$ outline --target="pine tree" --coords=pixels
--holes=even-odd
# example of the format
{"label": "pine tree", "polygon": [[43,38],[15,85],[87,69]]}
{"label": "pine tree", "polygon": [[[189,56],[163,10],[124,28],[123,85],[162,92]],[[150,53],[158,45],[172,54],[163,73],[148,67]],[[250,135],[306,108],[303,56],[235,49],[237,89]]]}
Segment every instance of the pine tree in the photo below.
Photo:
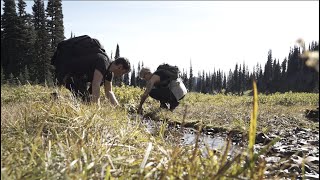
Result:
{"label": "pine tree", "polygon": [[214,91],[216,91],[217,87],[217,83],[215,82],[217,82],[216,78],[217,80],[216,76],[216,72],[214,68],[213,74],[211,76],[211,89]]}
{"label": "pine tree", "polygon": [[286,92],[287,90],[287,58],[286,58],[282,61],[281,66],[281,87],[280,85],[281,91],[279,92]]}
{"label": "pine tree", "polygon": [[226,92],[233,92],[233,86],[234,88],[233,79],[233,73],[231,69],[230,69],[228,74],[226,86]]}
{"label": "pine tree", "polygon": [[15,76],[11,73],[9,75],[9,83],[8,84],[12,85],[16,85],[17,84],[15,80]]}
{"label": "pine tree", "polygon": [[133,64],[131,75],[130,82],[130,86],[132,86],[136,87],[137,86],[136,81],[136,77],[135,73],[136,75],[134,66]]}
{"label": "pine tree", "polygon": [[[124,76],[120,76],[122,77],[115,77],[113,80],[113,84],[114,82],[115,86],[120,86],[123,80],[124,80]],[[120,53],[119,46],[117,43],[116,52],[114,59],[115,60],[120,57]]]}
{"label": "pine tree", "polygon": [[24,70],[24,74],[23,75],[26,82],[26,83],[30,81],[30,76],[29,71],[27,66],[25,66]]}
{"label": "pine tree", "polygon": [[223,87],[223,82],[222,71],[221,73],[220,68],[217,73],[217,90],[220,94],[221,92],[221,91]]}
{"label": "pine tree", "polygon": [[4,49],[2,49],[1,58],[1,65],[3,66],[5,74],[7,75],[11,73],[15,75],[19,74],[19,68],[18,70],[19,64],[19,34],[20,32],[19,21],[16,10],[16,6],[15,1],[11,0],[3,0],[4,4],[3,5],[3,13],[1,16],[1,23],[2,27],[1,28],[3,29],[1,33],[2,39],[1,47]]}
{"label": "pine tree", "polygon": [[222,89],[226,90],[227,88],[227,80],[226,75],[227,74],[223,73],[223,82]]}
{"label": "pine tree", "polygon": [[242,82],[243,80],[243,76],[244,76],[242,72],[243,67],[241,65],[240,63],[239,68],[238,75],[239,73],[238,78],[238,83],[237,81],[238,86],[238,90],[237,91],[238,95],[244,94],[243,93],[243,86]]}
{"label": "pine tree", "polygon": [[[56,49],[59,42],[63,41],[65,39],[64,32],[63,18],[62,9],[62,1],[60,0],[48,0],[48,2],[46,12],[46,23],[49,47],[48,48],[48,56],[51,57]],[[53,70],[52,65],[48,64],[47,74],[45,78],[49,86],[53,84],[53,78],[52,73],[53,75]]]}
{"label": "pine tree", "polygon": [[271,92],[273,93],[282,91],[281,90],[281,67],[279,61],[279,59],[277,62],[275,58],[273,65],[274,63],[273,70],[273,75],[272,84],[272,88]]}
{"label": "pine tree", "polygon": [[26,8],[26,4],[24,0],[18,0],[18,14],[20,31],[19,33],[20,35],[19,40],[20,38],[19,49],[19,72],[21,73],[24,71],[24,67],[31,64],[33,58],[34,52],[33,48],[29,48],[34,46],[35,36],[35,34],[32,22],[32,18],[31,14],[26,13],[25,8]]}
{"label": "pine tree", "polygon": [[241,83],[240,81],[241,87],[241,94],[243,94],[243,93],[246,89],[247,76],[246,65],[245,67],[245,62],[243,62],[242,66],[241,79]]}
{"label": "pine tree", "polygon": [[191,61],[190,59],[190,66],[189,79],[188,88],[190,92],[193,91],[193,81],[194,83],[193,71]]}
{"label": "pine tree", "polygon": [[50,51],[52,54],[55,50],[59,42],[60,42],[65,39],[64,34],[63,16],[62,11],[62,1],[60,0],[48,0],[47,8],[46,10],[47,20],[47,24],[48,34],[50,41]]}
{"label": "pine tree", "polygon": [[265,65],[264,73],[263,78],[263,87],[262,91],[267,92],[267,93],[270,92],[271,85],[272,79],[273,78],[272,75],[272,71],[273,67],[272,62],[272,52],[270,49],[268,52],[268,56],[267,61]]}
{"label": "pine tree", "polygon": [[246,73],[245,78],[245,90],[251,89],[252,85],[252,81],[253,77],[252,72],[251,74],[248,67],[246,64],[245,73]]}
{"label": "pine tree", "polygon": [[238,81],[239,77],[239,73],[237,72],[239,72],[238,68],[238,64],[236,63],[235,69],[233,73],[232,91],[233,93],[238,92],[239,92],[239,86],[238,82],[240,81]]}
{"label": "pine tree", "polygon": [[199,70],[198,72],[198,76],[196,78],[196,92],[201,92],[202,82],[201,74]]}
{"label": "pine tree", "polygon": [[116,59],[120,57],[120,53],[119,46],[117,43],[116,50],[116,51],[114,59]]}
{"label": "pine tree", "polygon": [[261,63],[259,67],[258,77],[258,81],[257,85],[261,87],[258,89],[258,90],[262,92],[262,90],[264,90],[263,74],[263,69],[262,71]]}
{"label": "pine tree", "polygon": [[129,73],[127,73],[124,75],[123,82],[125,85],[129,85],[130,84],[129,79]]}
{"label": "pine tree", "polygon": [[52,74],[50,70],[48,70],[48,72],[46,74],[45,79],[46,85],[50,87],[53,86],[53,78]]}
{"label": "pine tree", "polygon": [[183,69],[181,76],[181,78],[184,84],[187,84],[188,81],[187,72]]}
{"label": "pine tree", "polygon": [[19,78],[18,79],[19,85],[24,85],[25,83],[25,78],[23,76],[22,72],[19,73]]}
{"label": "pine tree", "polygon": [[199,92],[203,93],[207,93],[206,84],[206,78],[204,70],[202,71],[201,82],[201,91]]}
{"label": "pine tree", "polygon": [[299,76],[298,71],[299,73],[299,67],[301,62],[302,62],[300,58],[300,49],[296,47],[295,46],[292,50],[291,48],[288,58],[288,63],[287,76],[288,90],[291,91],[296,92],[298,87],[296,86],[298,77]]}
{"label": "pine tree", "polygon": [[[317,72],[313,69],[309,68],[309,71],[312,77],[311,76],[312,80],[313,83],[309,83],[311,84],[311,87],[309,89],[310,92],[314,92],[319,93],[319,73]],[[310,51],[318,51],[319,53],[319,42],[314,42],[314,40],[311,44]]]}
{"label": "pine tree", "polygon": [[[140,87],[145,87],[147,82],[148,81],[143,80],[139,78]],[[141,70],[144,66],[144,64],[142,60],[141,63]]]}
{"label": "pine tree", "polygon": [[34,4],[32,8],[33,9],[34,25],[36,33],[36,38],[34,47],[35,51],[35,57],[33,65],[34,65],[34,70],[36,74],[33,75],[37,78],[40,83],[44,83],[45,81],[46,75],[49,71],[51,66],[50,65],[50,45],[48,37],[48,33],[46,29],[46,22],[45,15],[44,4],[43,0],[34,0]]}
{"label": "pine tree", "polygon": [[136,85],[141,88],[142,87],[141,82],[141,80],[139,76],[140,71],[141,69],[140,62],[139,60],[137,70],[137,74],[138,74],[136,78]]}

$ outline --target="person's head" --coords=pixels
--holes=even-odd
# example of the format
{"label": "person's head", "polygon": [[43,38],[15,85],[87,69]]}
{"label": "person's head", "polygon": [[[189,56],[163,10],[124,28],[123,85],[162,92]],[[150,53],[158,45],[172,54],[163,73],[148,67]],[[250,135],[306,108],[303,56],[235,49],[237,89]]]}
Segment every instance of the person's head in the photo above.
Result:
{"label": "person's head", "polygon": [[139,77],[142,79],[146,80],[147,81],[151,79],[152,74],[150,68],[143,67],[140,71],[139,73]]}
{"label": "person's head", "polygon": [[113,61],[113,65],[114,65],[112,69],[110,69],[114,74],[115,77],[119,77],[125,74],[130,72],[131,70],[130,62],[129,62],[127,58],[121,57],[117,58],[117,59]]}

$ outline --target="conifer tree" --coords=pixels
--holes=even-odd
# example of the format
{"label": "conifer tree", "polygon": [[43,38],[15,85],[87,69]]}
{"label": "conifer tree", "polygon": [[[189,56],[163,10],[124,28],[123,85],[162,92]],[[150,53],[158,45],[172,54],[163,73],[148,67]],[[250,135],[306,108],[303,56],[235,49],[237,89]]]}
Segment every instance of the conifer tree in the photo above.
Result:
{"label": "conifer tree", "polygon": [[51,53],[54,52],[59,42],[60,42],[65,39],[64,32],[63,18],[62,9],[62,0],[48,0],[47,8],[46,10],[47,24],[48,36],[50,43],[50,51]]}
{"label": "conifer tree", "polygon": [[281,82],[281,67],[279,61],[279,59],[277,62],[275,58],[273,65],[274,63],[273,68],[273,76],[272,83],[271,92],[273,93],[282,91],[281,90],[281,86],[280,88]]}
{"label": "conifer tree", "polygon": [[132,86],[136,87],[137,86],[136,81],[136,77],[135,73],[136,75],[135,70],[134,65],[133,65],[131,73],[130,84],[130,86]]}
{"label": "conifer tree", "polygon": [[272,63],[272,51],[270,50],[269,49],[268,54],[267,61],[265,65],[263,78],[263,82],[262,91],[266,92],[270,92],[271,83],[273,78],[272,75],[273,64]]}
{"label": "conifer tree", "polygon": [[[124,79],[124,76],[120,76],[122,77],[115,77],[113,80],[113,84],[114,82],[115,86],[120,86]],[[115,60],[120,57],[120,51],[118,43],[116,47],[116,52],[114,57],[114,61]]]}
{"label": "conifer tree", "polygon": [[27,66],[25,66],[24,70],[24,74],[23,75],[26,82],[26,83],[30,81],[30,76],[29,71]]}
{"label": "conifer tree", "polygon": [[217,91],[220,93],[223,87],[223,82],[222,71],[221,73],[220,68],[217,73]]}
{"label": "conifer tree", "polygon": [[120,52],[119,45],[117,43],[115,55],[114,59],[116,59],[120,57]]}
{"label": "conifer tree", "polygon": [[189,77],[188,88],[190,92],[193,91],[193,83],[194,81],[193,72],[191,60],[190,61],[190,66]]}
{"label": "conifer tree", "polygon": [[222,89],[226,90],[227,86],[227,80],[226,75],[227,74],[223,73],[223,82]]}
{"label": "conifer tree", "polygon": [[48,70],[48,72],[46,74],[45,79],[46,85],[50,87],[51,86],[53,86],[53,78],[52,74],[50,70]]}
{"label": "conifer tree", "polygon": [[226,92],[233,92],[233,86],[234,88],[233,81],[233,74],[231,69],[230,69],[228,74],[226,86]]}
{"label": "conifer tree", "polygon": [[187,85],[188,80],[186,71],[185,71],[183,67],[182,72],[180,76],[180,77],[185,85],[186,83]]}
{"label": "conifer tree", "polygon": [[[140,82],[140,87],[145,87],[147,82],[148,81],[143,80],[139,78]],[[144,68],[144,63],[145,62],[141,61],[141,69]]]}
{"label": "conifer tree", "polygon": [[288,58],[288,62],[287,75],[287,79],[286,79],[288,86],[288,90],[290,91],[296,92],[298,87],[296,86],[297,82],[296,82],[298,78],[299,74],[298,75],[300,63],[302,62],[300,58],[300,49],[297,47],[293,47],[295,48],[291,49]]}
{"label": "conifer tree", "polygon": [[50,45],[48,35],[48,33],[46,29],[46,22],[44,5],[44,1],[42,0],[34,0],[34,4],[32,8],[33,10],[33,17],[34,25],[36,33],[35,46],[34,44],[35,53],[35,57],[33,65],[34,65],[34,75],[38,80],[41,84],[45,82],[46,74],[51,70],[50,67]]}
{"label": "conifer tree", "polygon": [[18,66],[19,72],[23,74],[24,68],[27,65],[31,65],[34,54],[34,48],[29,48],[34,46],[35,37],[35,33],[32,22],[32,18],[31,14],[27,13],[25,9],[26,8],[26,4],[24,0],[18,0],[18,15],[20,31],[19,34],[20,34],[19,41],[19,68]]}
{"label": "conifer tree", "polygon": [[12,85],[16,85],[17,84],[15,80],[15,77],[12,72],[11,74],[10,72],[9,76],[9,80],[8,78],[9,82],[8,84]]}
{"label": "conifer tree", "polygon": [[7,75],[12,74],[18,75],[19,71],[18,66],[19,68],[19,51],[18,53],[19,47],[19,35],[20,31],[19,22],[18,16],[16,10],[16,5],[15,1],[11,0],[3,0],[4,4],[3,5],[3,13],[1,16],[1,23],[2,27],[1,28],[2,30],[1,35],[2,41],[1,45],[2,49],[1,58],[1,65],[2,65],[4,69],[4,73]]}
{"label": "conifer tree", "polygon": [[201,82],[201,91],[199,92],[203,93],[207,93],[206,84],[206,76],[204,70],[202,71]]}
{"label": "conifer tree", "polygon": [[20,71],[18,81],[19,85],[24,85],[25,83],[25,78],[23,77],[23,73],[21,72]]}
{"label": "conifer tree", "polygon": [[140,60],[138,63],[137,71],[136,84],[138,87],[142,87],[141,80],[139,76],[139,74],[141,69]]}
{"label": "conifer tree", "polygon": [[130,84],[129,79],[129,73],[125,73],[127,74],[124,74],[123,82],[125,85],[129,85]]}
{"label": "conifer tree", "polygon": [[233,93],[238,92],[239,92],[238,90],[239,88],[238,83],[239,75],[238,71],[239,72],[238,68],[238,64],[236,62],[234,73],[233,71],[233,76],[232,80],[233,78],[232,87],[232,91]]}
{"label": "conifer tree", "polygon": [[202,82],[201,83],[202,79],[201,77],[201,73],[202,72],[198,71],[198,75],[196,79],[196,92],[201,92]]}

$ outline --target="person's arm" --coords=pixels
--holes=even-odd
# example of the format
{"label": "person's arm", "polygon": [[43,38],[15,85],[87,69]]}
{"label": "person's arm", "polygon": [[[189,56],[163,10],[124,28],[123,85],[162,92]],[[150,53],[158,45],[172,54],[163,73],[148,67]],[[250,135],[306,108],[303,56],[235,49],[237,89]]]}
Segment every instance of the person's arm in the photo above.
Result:
{"label": "person's arm", "polygon": [[112,90],[112,83],[113,82],[109,81],[106,80],[104,84],[104,87],[106,96],[113,105],[118,106],[119,104]]}
{"label": "person's arm", "polygon": [[92,82],[92,102],[93,102],[97,103],[100,96],[100,85],[102,81],[103,77],[102,73],[99,70],[95,69]]}
{"label": "person's arm", "polygon": [[160,80],[160,76],[156,75],[153,75],[149,81],[148,81],[146,85],[146,89],[144,93],[141,96],[140,105],[139,103],[138,110],[137,109],[138,113],[141,113],[142,111],[142,106],[149,95],[149,94],[153,87],[155,83],[159,82]]}

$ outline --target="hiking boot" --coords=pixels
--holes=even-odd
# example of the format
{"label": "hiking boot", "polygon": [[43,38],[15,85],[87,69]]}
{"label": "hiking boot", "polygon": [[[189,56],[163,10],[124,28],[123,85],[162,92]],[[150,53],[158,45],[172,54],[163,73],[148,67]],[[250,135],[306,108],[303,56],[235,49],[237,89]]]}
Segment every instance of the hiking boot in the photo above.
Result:
{"label": "hiking boot", "polygon": [[179,102],[175,101],[177,102],[174,102],[170,103],[170,110],[173,111],[179,104]]}
{"label": "hiking boot", "polygon": [[167,104],[168,103],[160,102],[160,108],[169,109],[169,108]]}

